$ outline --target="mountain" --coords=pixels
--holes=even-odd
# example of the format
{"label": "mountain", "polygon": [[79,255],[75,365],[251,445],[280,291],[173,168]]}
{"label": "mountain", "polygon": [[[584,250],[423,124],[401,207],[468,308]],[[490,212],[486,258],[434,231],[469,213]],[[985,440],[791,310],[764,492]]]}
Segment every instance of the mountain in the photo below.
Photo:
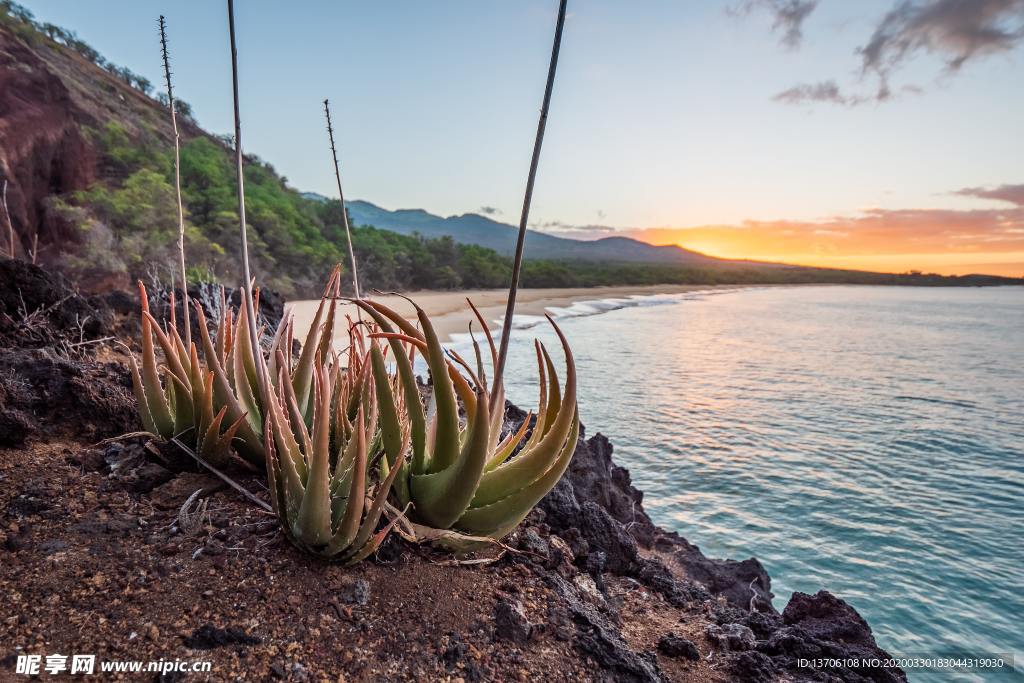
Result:
{"label": "mountain", "polygon": [[[457,242],[477,245],[492,249],[503,255],[513,255],[516,243],[517,227],[478,214],[470,213],[444,218],[419,209],[388,210],[366,201],[356,200],[345,202],[351,218],[356,225],[370,225],[404,234],[416,233],[428,237],[450,236]],[[737,265],[754,265],[754,262],[739,262],[716,258],[675,246],[657,246],[626,237],[616,236],[590,241],[572,240],[529,229],[523,256],[528,259],[575,260],[610,262],[671,264],[700,267],[727,267]],[[762,267],[769,264],[758,263]]]}

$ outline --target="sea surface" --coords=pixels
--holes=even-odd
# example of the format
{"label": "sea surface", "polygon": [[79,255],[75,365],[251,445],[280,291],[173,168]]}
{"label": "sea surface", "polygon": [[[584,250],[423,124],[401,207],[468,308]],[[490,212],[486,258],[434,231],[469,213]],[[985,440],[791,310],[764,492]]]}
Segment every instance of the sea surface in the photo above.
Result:
{"label": "sea surface", "polygon": [[[870,622],[880,646],[899,657],[1015,654],[1017,674],[907,671],[911,680],[1019,680],[1024,666],[1024,288],[929,288],[805,286],[763,288],[589,302],[554,311],[573,346],[580,378],[580,411],[589,435],[598,429],[614,442],[616,462],[628,467],[654,522],[681,533],[711,557],[759,558],[772,576],[776,607],[781,611],[793,591],[813,593],[825,587],[849,602]],[[537,318],[516,318],[508,375],[510,398],[524,408],[536,405],[532,339],[536,335],[553,351],[558,348],[548,326]]]}

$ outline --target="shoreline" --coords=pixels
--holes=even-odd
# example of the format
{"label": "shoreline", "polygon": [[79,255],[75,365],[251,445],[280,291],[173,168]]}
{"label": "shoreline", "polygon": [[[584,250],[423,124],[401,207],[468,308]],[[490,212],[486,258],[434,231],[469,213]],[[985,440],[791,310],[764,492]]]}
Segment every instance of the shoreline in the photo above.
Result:
{"label": "shoreline", "polygon": [[[429,315],[440,338],[451,341],[453,335],[466,333],[471,320],[476,325],[475,317],[466,303],[467,297],[476,305],[484,319],[490,323],[492,332],[500,327],[497,323],[504,315],[508,290],[502,289],[445,291],[424,290],[407,293]],[[542,316],[550,308],[566,308],[578,302],[639,296],[671,295],[695,292],[739,289],[744,285],[642,285],[638,286],[604,286],[584,288],[551,288],[521,289],[518,294],[516,316]],[[304,334],[312,321],[319,300],[298,300],[285,304],[285,312],[293,315],[296,334]],[[413,306],[402,295],[386,294],[372,298],[411,319],[415,317]],[[338,311],[340,320],[347,314],[355,318],[355,305],[340,302]],[[335,338],[339,337],[341,326],[336,326]]]}

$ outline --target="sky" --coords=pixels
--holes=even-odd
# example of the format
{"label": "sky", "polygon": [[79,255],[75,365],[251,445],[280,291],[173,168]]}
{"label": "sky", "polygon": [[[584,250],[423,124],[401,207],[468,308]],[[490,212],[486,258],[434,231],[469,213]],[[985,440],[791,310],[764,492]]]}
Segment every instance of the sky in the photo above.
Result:
{"label": "sky", "polygon": [[[678,244],[714,255],[891,271],[1024,273],[1024,0],[642,0],[571,0],[530,221],[532,228],[584,240],[622,233],[659,244]],[[557,0],[360,2],[240,0],[236,4],[244,148],[273,164],[298,189],[337,197],[320,103],[330,97],[347,199],[363,198],[388,209],[422,208],[441,216],[477,212],[517,224],[553,36]],[[232,130],[226,3],[209,0],[21,0],[38,18],[75,31],[106,57],[158,83],[163,79],[155,30],[157,15],[167,15],[176,94],[190,103],[201,126],[217,134]]]}

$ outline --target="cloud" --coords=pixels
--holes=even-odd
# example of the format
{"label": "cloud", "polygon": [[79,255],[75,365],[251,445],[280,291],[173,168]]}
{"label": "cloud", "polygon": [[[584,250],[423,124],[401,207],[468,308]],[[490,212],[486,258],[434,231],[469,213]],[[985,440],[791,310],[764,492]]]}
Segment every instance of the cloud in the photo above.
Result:
{"label": "cloud", "polygon": [[1024,39],[1024,0],[932,0],[920,3],[902,0],[883,17],[866,45],[858,50],[862,58],[862,71],[877,73],[884,88],[890,73],[922,50],[942,57],[950,71],[956,71],[971,59],[1012,49]]}
{"label": "cloud", "polygon": [[954,193],[958,195],[1003,201],[1013,204],[1019,207],[1024,207],[1024,184],[1017,184],[1015,185],[1006,184],[990,189],[977,187],[960,189]]}
{"label": "cloud", "polygon": [[591,224],[571,224],[556,220],[531,224],[531,228],[549,234],[583,240],[597,239],[611,233],[620,232],[618,228],[605,225]]}
{"label": "cloud", "polygon": [[[860,70],[862,77],[872,75],[878,83],[871,94],[843,95],[833,80],[825,81],[815,84],[800,84],[778,94],[772,99],[789,104],[803,104],[809,102],[826,102],[844,105],[856,105],[871,102],[885,102],[904,92],[921,92],[920,86],[908,85],[894,91],[891,81],[894,74],[914,58],[923,53],[936,56],[944,61],[946,74],[957,73],[967,62],[1014,49],[1024,41],[1024,0],[898,0],[877,24],[867,42],[856,50],[861,62]],[[800,23],[795,27],[799,37]]]}
{"label": "cloud", "polygon": [[792,50],[798,48],[802,42],[803,36],[803,23],[817,6],[819,0],[748,0],[727,10],[733,16],[745,15],[757,8],[762,8],[768,11],[773,17],[772,30],[782,34],[781,43]]}
{"label": "cloud", "polygon": [[842,94],[838,85],[833,79],[816,83],[810,83],[798,84],[775,95],[772,100],[789,104],[804,104],[810,102],[828,102],[847,105],[852,103],[849,97]]}
{"label": "cloud", "polygon": [[477,213],[488,216],[492,216],[499,215],[503,213],[500,209],[490,206],[481,206],[477,211]]}

